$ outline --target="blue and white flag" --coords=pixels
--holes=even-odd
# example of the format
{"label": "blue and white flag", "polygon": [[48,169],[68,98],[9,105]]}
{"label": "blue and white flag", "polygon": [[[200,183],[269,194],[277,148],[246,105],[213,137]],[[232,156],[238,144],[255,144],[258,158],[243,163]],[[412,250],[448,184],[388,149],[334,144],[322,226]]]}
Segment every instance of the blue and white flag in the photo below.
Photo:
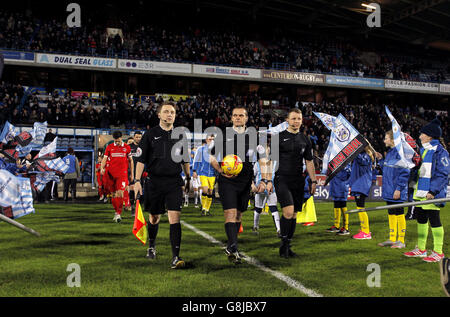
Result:
{"label": "blue and white flag", "polygon": [[276,125],[278,126],[272,127],[271,123],[269,126],[269,129],[261,131],[259,131],[259,133],[263,133],[272,135],[277,134],[278,134],[283,131],[287,129],[289,125],[287,121],[284,121],[283,123]]}
{"label": "blue and white flag", "polygon": [[385,110],[388,116],[392,123],[393,138],[395,148],[401,158],[393,165],[402,168],[406,168],[410,169],[414,168],[416,164],[412,161],[416,153],[414,150],[406,140],[404,133],[401,130],[400,126],[392,114],[389,110],[387,106],[385,106]]}
{"label": "blue and white flag", "polygon": [[330,115],[325,113],[315,112],[313,112],[322,122],[328,129],[328,130],[332,130],[334,126],[336,118],[336,117]]}
{"label": "blue and white flag", "polygon": [[[334,127],[336,121],[336,117],[325,113],[315,112],[313,112],[330,131],[332,131]],[[321,173],[325,175],[328,167],[328,164],[333,147],[331,146],[330,148],[331,140],[331,136],[330,138],[330,142],[326,152],[325,153],[322,162],[322,168]]]}
{"label": "blue and white flag", "polygon": [[35,122],[32,131],[30,131],[32,138],[31,142],[27,145],[23,147],[19,145],[16,148],[19,154],[19,157],[23,157],[30,153],[31,152],[33,148],[39,147],[43,144],[47,129],[47,122],[42,123],[40,122]]}
{"label": "blue and white flag", "polygon": [[35,159],[39,158],[43,159],[44,158],[52,158],[56,156],[56,149],[57,141],[58,137],[55,137],[53,141],[47,145],[41,148],[41,149],[39,152],[35,157]]}
{"label": "blue and white flag", "polygon": [[56,156],[56,152],[57,136],[50,144],[49,144],[41,149],[39,153],[36,156],[33,161],[38,171],[45,172],[56,171],[65,174],[69,168],[69,165],[65,163],[62,159]]}
{"label": "blue and white flag", "polygon": [[58,175],[57,176],[55,172],[44,172],[40,173],[37,173],[36,175],[36,179],[34,183],[34,185],[37,191],[40,192],[44,189],[47,183],[51,181],[56,181],[54,182],[59,183],[60,181],[60,179]]}
{"label": "blue and white flag", "polygon": [[367,141],[347,120],[341,113],[339,116],[335,118],[333,127],[331,131],[330,141],[323,159],[323,165],[322,172],[327,174],[325,185],[350,162],[368,145]]}
{"label": "blue and white flag", "polygon": [[7,121],[6,122],[0,135],[0,143],[4,143],[5,144],[13,140],[15,136],[19,133],[19,129]]}
{"label": "blue and white flag", "polygon": [[0,206],[5,207],[12,207],[12,218],[15,219],[34,212],[32,192],[29,178],[18,177],[5,170],[0,170]]}
{"label": "blue and white flag", "polygon": [[50,160],[47,160],[45,161],[47,166],[50,170],[59,172],[64,174],[68,171],[69,167],[69,165],[65,163],[66,162],[62,159],[58,157]]}

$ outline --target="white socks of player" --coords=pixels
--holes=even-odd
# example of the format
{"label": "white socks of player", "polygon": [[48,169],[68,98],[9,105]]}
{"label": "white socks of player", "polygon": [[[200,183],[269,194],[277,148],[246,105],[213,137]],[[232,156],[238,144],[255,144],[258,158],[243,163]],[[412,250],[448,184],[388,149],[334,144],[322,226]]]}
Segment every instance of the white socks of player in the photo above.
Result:
{"label": "white socks of player", "polygon": [[254,211],[254,226],[252,227],[259,227],[260,219],[260,213],[259,213],[256,211]]}
{"label": "white socks of player", "polygon": [[278,233],[280,230],[280,221],[279,212],[272,212],[272,216],[275,223],[276,229]]}
{"label": "white socks of player", "polygon": [[198,201],[198,191],[194,191],[194,204],[197,205]]}

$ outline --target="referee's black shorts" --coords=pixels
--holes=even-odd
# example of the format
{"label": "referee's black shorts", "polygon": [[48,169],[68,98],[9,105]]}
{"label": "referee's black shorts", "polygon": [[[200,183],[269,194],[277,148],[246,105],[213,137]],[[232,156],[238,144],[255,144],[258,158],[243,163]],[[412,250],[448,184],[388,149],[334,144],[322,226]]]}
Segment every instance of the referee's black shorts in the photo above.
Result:
{"label": "referee's black shorts", "polygon": [[252,180],[245,182],[229,180],[222,176],[219,176],[218,183],[218,190],[221,202],[224,210],[231,209],[236,209],[241,212],[247,211],[248,206],[248,202],[250,198],[250,193]]}
{"label": "referee's black shorts", "polygon": [[281,208],[293,205],[294,207],[294,211],[298,212],[302,211],[302,207],[304,199],[304,191],[305,181],[303,176],[294,176],[280,175],[276,175],[274,179],[274,185],[277,199],[280,204]]}
{"label": "referee's black shorts", "polygon": [[150,176],[144,184],[144,210],[153,215],[164,214],[166,210],[181,211],[183,194],[182,187],[184,184],[182,178],[179,176],[163,177]]}

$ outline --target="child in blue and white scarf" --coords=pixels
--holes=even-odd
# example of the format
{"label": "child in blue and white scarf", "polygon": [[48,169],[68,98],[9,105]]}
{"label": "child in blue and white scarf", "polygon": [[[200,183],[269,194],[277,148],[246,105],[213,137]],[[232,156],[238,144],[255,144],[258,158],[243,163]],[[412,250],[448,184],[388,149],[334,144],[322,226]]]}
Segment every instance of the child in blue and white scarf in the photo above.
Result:
{"label": "child in blue and white scarf", "polygon": [[[442,131],[440,125],[440,121],[436,118],[430,123],[422,128],[419,138],[422,144],[420,151],[422,159],[417,182],[414,192],[413,200],[417,201],[421,201],[446,197],[447,191],[448,178],[450,171],[450,163],[449,154],[440,140],[442,135]],[[444,258],[443,248],[444,234],[444,230],[440,220],[440,209],[445,204],[429,204],[427,205],[421,205],[416,207],[418,227],[418,243],[415,249],[409,252],[404,253],[405,256],[412,257],[422,257],[425,262],[438,262]],[[432,254],[427,256],[426,245],[428,233],[428,222],[430,223],[434,244]]]}

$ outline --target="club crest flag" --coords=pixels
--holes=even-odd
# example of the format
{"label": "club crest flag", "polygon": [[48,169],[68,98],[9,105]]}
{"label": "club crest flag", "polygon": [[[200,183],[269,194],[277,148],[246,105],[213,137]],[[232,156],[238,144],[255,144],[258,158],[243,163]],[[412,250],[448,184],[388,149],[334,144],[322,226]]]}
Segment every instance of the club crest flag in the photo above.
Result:
{"label": "club crest flag", "polygon": [[385,110],[388,116],[392,123],[393,138],[395,148],[400,156],[400,160],[394,163],[394,166],[402,168],[406,168],[410,169],[415,167],[417,165],[413,162],[417,159],[418,154],[414,150],[406,139],[405,133],[401,132],[400,126],[392,114],[389,110],[387,106],[385,106]]}
{"label": "club crest flag", "polygon": [[[330,131],[333,129],[336,119],[336,117],[325,113],[315,112],[313,112],[321,121]],[[321,173],[325,175],[328,167],[328,164],[330,152],[327,150],[322,161],[322,168]]]}
{"label": "club crest flag", "polygon": [[139,241],[141,241],[145,246],[147,239],[148,235],[146,223],[142,210],[139,200],[139,199],[136,202],[135,218],[133,227],[132,232],[136,237]]}
{"label": "club crest flag", "polygon": [[333,129],[336,118],[336,117],[330,115],[325,113],[315,112],[313,112],[322,122],[328,129],[328,130],[332,130]]}
{"label": "club crest flag", "polygon": [[367,141],[347,120],[341,113],[339,116],[335,118],[333,127],[331,131],[330,141],[323,159],[323,172],[325,172],[327,176],[325,183],[325,187],[333,177],[338,173],[358,155],[368,145]]}

